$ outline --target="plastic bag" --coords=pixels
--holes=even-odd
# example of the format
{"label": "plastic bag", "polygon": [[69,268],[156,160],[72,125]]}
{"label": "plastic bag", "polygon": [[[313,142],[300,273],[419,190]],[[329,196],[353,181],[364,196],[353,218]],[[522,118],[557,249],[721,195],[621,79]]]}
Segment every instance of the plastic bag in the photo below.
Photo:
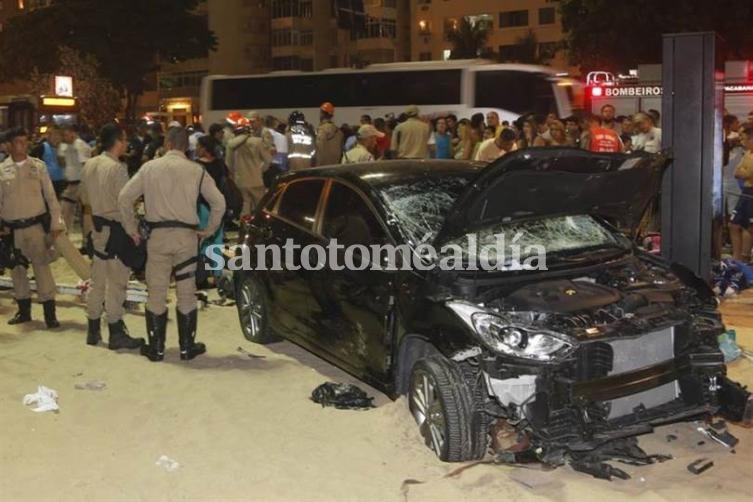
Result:
{"label": "plastic bag", "polygon": [[36,393],[24,395],[22,403],[26,406],[36,405],[36,408],[32,408],[33,412],[59,411],[59,407],[57,403],[58,395],[56,391],[40,385]]}
{"label": "plastic bag", "polygon": [[311,400],[324,406],[331,406],[340,409],[366,409],[374,407],[373,401],[374,397],[368,397],[366,392],[354,385],[330,382],[327,382],[317,387],[312,393]]}

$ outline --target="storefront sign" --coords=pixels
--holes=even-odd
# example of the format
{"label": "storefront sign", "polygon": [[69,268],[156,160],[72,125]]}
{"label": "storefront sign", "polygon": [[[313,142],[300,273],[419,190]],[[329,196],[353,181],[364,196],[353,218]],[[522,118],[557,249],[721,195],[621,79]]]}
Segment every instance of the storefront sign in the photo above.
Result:
{"label": "storefront sign", "polygon": [[56,96],[73,97],[73,81],[72,77],[68,76],[54,76],[54,93]]}

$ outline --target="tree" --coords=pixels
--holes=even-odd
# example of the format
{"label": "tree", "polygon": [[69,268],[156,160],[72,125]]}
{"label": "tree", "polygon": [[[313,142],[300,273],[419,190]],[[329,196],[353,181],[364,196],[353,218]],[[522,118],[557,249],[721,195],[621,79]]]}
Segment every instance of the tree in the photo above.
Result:
{"label": "tree", "polygon": [[121,109],[120,93],[110,82],[101,76],[98,62],[92,55],[83,55],[73,49],[66,47],[61,47],[59,51],[60,58],[56,69],[51,73],[40,73],[36,68],[32,70],[30,77],[33,92],[38,95],[48,94],[55,74],[64,74],[73,77],[75,93],[79,106],[79,114],[83,122],[97,129],[106,123],[112,121]]}
{"label": "tree", "polygon": [[488,26],[482,22],[477,22],[473,23],[465,17],[458,22],[457,27],[451,30],[447,34],[447,39],[452,43],[453,47],[450,55],[450,59],[471,59],[480,57],[487,54],[486,45],[488,38]]}
{"label": "tree", "polygon": [[31,75],[35,68],[42,73],[53,72],[59,60],[59,47],[65,45],[84,55],[94,56],[99,65],[101,75],[112,83],[126,99],[126,120],[134,120],[136,99],[147,89],[147,76],[158,69],[157,61],[176,62],[205,55],[216,47],[216,37],[208,28],[206,18],[194,12],[200,0],[132,0],[126,1],[76,0],[53,0],[51,6],[10,19],[0,34],[0,78],[25,78]]}
{"label": "tree", "polygon": [[628,2],[617,2],[609,0],[561,0],[560,5],[563,28],[566,34],[571,61],[587,70],[602,69],[614,71],[623,71],[640,63],[660,63],[662,55],[662,34],[683,32],[716,31],[721,37],[721,54],[728,59],[744,59],[753,58],[753,37],[750,30],[753,25],[753,2],[741,2],[737,0],[718,0],[713,3],[701,0],[685,0],[681,2],[668,2],[652,0],[635,0]]}

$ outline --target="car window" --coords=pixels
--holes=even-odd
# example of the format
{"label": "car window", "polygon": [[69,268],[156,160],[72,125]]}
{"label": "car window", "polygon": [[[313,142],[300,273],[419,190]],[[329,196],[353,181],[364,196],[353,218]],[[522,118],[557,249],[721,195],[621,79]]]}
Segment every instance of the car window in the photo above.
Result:
{"label": "car window", "polygon": [[323,180],[305,180],[294,182],[287,186],[278,207],[278,215],[312,232],[315,222],[315,216],[322,189],[324,182]]}
{"label": "car window", "polygon": [[380,187],[380,192],[387,206],[396,217],[411,245],[417,245],[427,236],[431,237],[439,231],[456,200],[467,185],[473,173],[461,176],[423,177],[415,179],[408,179],[388,186]]}
{"label": "car window", "polygon": [[264,207],[265,211],[270,213],[273,212],[277,202],[279,200],[280,196],[283,192],[284,186],[279,186],[274,194],[268,201]]}
{"label": "car window", "polygon": [[340,183],[333,183],[327,202],[322,231],[325,237],[337,239],[339,244],[346,246],[358,244],[369,246],[375,244],[384,244],[388,241],[387,236],[373,212],[360,195],[350,188]]}

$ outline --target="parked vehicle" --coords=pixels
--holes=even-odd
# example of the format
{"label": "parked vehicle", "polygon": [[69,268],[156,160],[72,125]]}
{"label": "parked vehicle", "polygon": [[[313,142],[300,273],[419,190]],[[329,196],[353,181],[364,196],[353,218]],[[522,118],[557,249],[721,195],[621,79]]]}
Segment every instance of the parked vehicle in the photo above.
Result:
{"label": "parked vehicle", "polygon": [[[650,432],[655,425],[744,408],[748,394],[725,377],[725,365],[715,337],[724,331],[711,289],[685,268],[639,250],[617,228],[635,228],[651,198],[656,194],[668,159],[662,155],[595,154],[576,149],[544,148],[514,152],[487,166],[458,161],[394,161],[304,170],[284,177],[240,230],[244,245],[283,245],[288,238],[300,246],[294,254],[296,261],[309,243],[325,246],[335,237],[341,244],[400,245],[415,257],[429,233],[436,249],[453,242],[462,247],[462,261],[467,268],[491,258],[469,244],[466,234],[475,236],[479,248],[503,233],[509,243],[516,235],[525,260],[527,247],[538,243],[546,246],[546,270],[374,270],[335,270],[325,264],[318,270],[298,270],[283,261],[281,271],[236,271],[234,277],[240,322],[246,339],[263,344],[283,336],[393,397],[405,394],[425,441],[443,461],[461,461],[480,458],[488,451],[490,425],[505,422],[528,437],[536,456],[552,458],[564,452],[593,450],[608,441]],[[422,264],[441,261],[439,257],[417,256]]]}
{"label": "parked vehicle", "polygon": [[[546,114],[552,112],[564,118],[583,108],[583,85],[575,80],[560,77],[548,67],[517,64],[496,64],[482,60],[454,60],[372,64],[363,69],[342,68],[319,71],[285,71],[253,75],[210,75],[203,79],[201,88],[202,118],[205,123],[223,122],[229,112],[254,110],[264,115],[287,118],[294,111],[302,111],[309,121],[318,122],[320,103],[331,102],[336,106],[335,121],[339,124],[358,124],[363,114],[379,117],[391,114],[397,117],[410,105],[418,105],[422,115],[431,117],[450,114],[467,118],[476,113],[498,112],[501,120],[513,121],[527,113]],[[399,89],[401,92],[386,92],[385,89]]]}

